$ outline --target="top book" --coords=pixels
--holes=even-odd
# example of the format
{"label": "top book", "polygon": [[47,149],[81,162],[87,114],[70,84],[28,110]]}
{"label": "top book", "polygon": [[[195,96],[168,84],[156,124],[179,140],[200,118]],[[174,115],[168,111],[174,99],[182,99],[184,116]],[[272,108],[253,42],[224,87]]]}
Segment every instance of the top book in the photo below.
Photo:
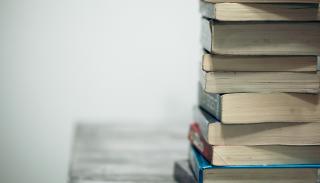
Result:
{"label": "top book", "polygon": [[229,2],[242,3],[320,3],[320,0],[205,0],[205,1],[213,3],[224,3],[228,2],[229,4]]}
{"label": "top book", "polygon": [[221,21],[320,21],[320,9],[318,3],[211,3],[200,1],[200,12],[202,16],[212,19],[215,19]]}

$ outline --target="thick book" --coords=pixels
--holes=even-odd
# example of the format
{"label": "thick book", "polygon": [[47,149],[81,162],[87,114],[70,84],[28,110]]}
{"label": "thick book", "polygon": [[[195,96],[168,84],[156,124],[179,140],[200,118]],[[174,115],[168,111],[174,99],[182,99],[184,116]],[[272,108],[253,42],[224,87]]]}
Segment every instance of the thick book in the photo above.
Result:
{"label": "thick book", "polygon": [[200,1],[200,12],[202,16],[212,19],[215,19],[221,21],[316,21],[320,20],[320,13],[319,4],[317,3],[312,4],[310,3],[299,4],[295,3],[215,3],[209,3],[204,1]]}
{"label": "thick book", "polygon": [[312,94],[286,93],[243,93],[221,94],[207,93],[199,86],[198,98],[199,105],[208,112],[214,116],[223,123],[228,124],[262,123],[267,122],[320,122],[320,96]]}
{"label": "thick book", "polygon": [[320,146],[304,146],[306,145],[298,146],[272,145],[246,146],[236,145],[232,146],[228,146],[210,145],[204,138],[197,123],[193,123],[190,127],[189,134],[188,136],[191,143],[195,148],[202,153],[202,154],[211,164],[219,166],[232,165],[261,165],[284,164],[320,164]]}
{"label": "thick book", "polygon": [[203,136],[206,142],[207,142],[211,145],[227,146],[246,145],[320,145],[320,123],[292,123],[288,122],[276,123],[268,123],[246,124],[234,124],[232,125],[224,124],[219,121],[211,115],[198,107],[194,107],[194,121],[198,124],[200,132]]}
{"label": "thick book", "polygon": [[190,168],[188,160],[179,160],[181,161],[176,161],[174,164],[174,179],[179,183],[196,183],[196,181],[192,171]]}
{"label": "thick book", "polygon": [[201,76],[200,80],[204,90],[209,93],[254,93],[258,92],[271,93],[281,92],[294,93],[310,93],[317,94],[319,93],[320,85],[319,74],[316,72],[206,72],[201,70]]}
{"label": "thick book", "polygon": [[222,22],[202,18],[201,43],[204,48],[212,53],[218,54],[235,55],[320,55],[320,22]]}
{"label": "thick book", "polygon": [[249,183],[247,182],[254,183],[313,183],[317,182],[318,170],[320,167],[320,165],[285,165],[287,164],[279,165],[252,165],[244,166],[240,165],[232,166],[217,166],[211,165],[195,148],[190,148],[189,155],[189,159],[192,171],[194,172],[196,179],[198,183]]}
{"label": "thick book", "polygon": [[226,55],[222,55],[210,54],[204,51],[202,58],[202,70],[208,72],[317,72],[317,56],[262,56]]}
{"label": "thick book", "polygon": [[217,3],[228,3],[226,2],[233,3],[320,3],[320,1],[318,0],[205,0],[206,2]]}

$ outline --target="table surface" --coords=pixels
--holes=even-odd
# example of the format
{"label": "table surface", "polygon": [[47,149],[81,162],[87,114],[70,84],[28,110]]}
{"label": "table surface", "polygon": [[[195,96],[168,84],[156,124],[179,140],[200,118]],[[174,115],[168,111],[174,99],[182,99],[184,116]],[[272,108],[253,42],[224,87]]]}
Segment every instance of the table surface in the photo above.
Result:
{"label": "table surface", "polygon": [[173,170],[173,165],[174,161],[179,160],[186,159],[188,147],[187,136],[188,125],[163,124],[159,123],[155,124],[131,123],[127,124],[121,123],[115,123],[91,124],[81,123],[76,126],[69,173],[69,182],[72,183],[133,183],[148,183],[153,182],[158,183],[175,183],[172,176]]}

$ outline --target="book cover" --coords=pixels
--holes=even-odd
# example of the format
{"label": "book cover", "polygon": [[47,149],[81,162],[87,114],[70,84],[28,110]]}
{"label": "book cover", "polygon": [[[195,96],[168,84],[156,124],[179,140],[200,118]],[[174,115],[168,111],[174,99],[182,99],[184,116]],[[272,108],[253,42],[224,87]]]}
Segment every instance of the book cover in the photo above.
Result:
{"label": "book cover", "polygon": [[245,55],[223,55],[211,54],[207,51],[203,49],[202,61],[201,65],[203,71],[208,72],[317,72],[317,56],[287,56],[275,55],[267,56],[253,55],[249,56]]}
{"label": "book cover", "polygon": [[221,145],[211,145],[207,142],[202,133],[197,123],[191,123],[188,137],[190,142],[211,164],[219,166],[224,165],[255,165],[290,164],[320,164],[320,146],[301,146],[269,145],[255,145],[251,146],[243,145],[233,145],[229,146]]}
{"label": "book cover", "polygon": [[202,74],[200,79],[204,90],[209,93],[277,93],[281,92],[288,93],[305,93],[318,94],[320,90],[319,75],[315,72],[240,72],[242,71],[236,72],[231,71],[229,72],[208,72],[202,71],[201,70]]}
{"label": "book cover", "polygon": [[198,183],[203,183],[204,172],[208,170],[215,169],[319,169],[320,165],[318,164],[307,164],[293,165],[285,164],[265,165],[248,165],[242,166],[244,165],[226,166],[216,166],[212,165],[202,156],[200,152],[197,151],[194,147],[190,147],[189,155],[189,159],[192,171],[194,172],[196,179]]}
{"label": "book cover", "polygon": [[198,107],[194,107],[193,112],[195,122],[198,124],[201,133],[206,141],[211,145],[229,146],[246,145],[320,145],[320,123],[306,123],[302,122],[298,123],[287,122],[271,123],[263,123],[241,124],[236,124],[230,125],[222,123],[216,119],[211,115],[205,111]]}
{"label": "book cover", "polygon": [[201,15],[208,18],[215,19],[221,21],[316,21],[320,19],[320,11],[319,7],[317,3],[254,3],[211,3],[200,1],[200,11]]}
{"label": "book cover", "polygon": [[213,93],[206,93],[203,89],[201,84],[199,82],[198,89],[198,102],[200,107],[206,111],[214,116],[217,120],[221,121],[221,94]]}
{"label": "book cover", "polygon": [[221,122],[225,124],[233,124],[266,123],[271,122],[275,123],[284,122],[297,123],[320,122],[320,99],[319,95],[303,93],[284,93],[280,92],[268,93],[233,93],[229,94],[207,93],[199,86],[198,93],[198,102],[200,107]]}
{"label": "book cover", "polygon": [[202,19],[201,36],[201,45],[212,54],[233,55],[309,55],[320,55],[320,22],[315,21],[293,22],[263,22],[265,21],[244,22],[216,21],[211,19],[209,20],[204,18]]}
{"label": "book cover", "polygon": [[210,162],[212,162],[213,152],[213,146],[209,144],[208,143],[205,139],[201,133],[201,131],[198,124],[196,123],[192,123],[190,126],[189,135],[188,133],[188,138],[191,143],[197,150],[201,152],[201,153],[204,157],[204,158]]}

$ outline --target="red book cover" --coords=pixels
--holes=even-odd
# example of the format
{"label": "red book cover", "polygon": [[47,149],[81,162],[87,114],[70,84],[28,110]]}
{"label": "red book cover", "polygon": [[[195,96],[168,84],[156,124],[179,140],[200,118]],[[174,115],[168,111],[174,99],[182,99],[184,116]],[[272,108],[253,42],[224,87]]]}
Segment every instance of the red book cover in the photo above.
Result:
{"label": "red book cover", "polygon": [[213,146],[207,143],[202,134],[201,133],[200,129],[197,123],[192,123],[190,126],[189,135],[188,133],[188,138],[193,146],[211,163],[212,161]]}

